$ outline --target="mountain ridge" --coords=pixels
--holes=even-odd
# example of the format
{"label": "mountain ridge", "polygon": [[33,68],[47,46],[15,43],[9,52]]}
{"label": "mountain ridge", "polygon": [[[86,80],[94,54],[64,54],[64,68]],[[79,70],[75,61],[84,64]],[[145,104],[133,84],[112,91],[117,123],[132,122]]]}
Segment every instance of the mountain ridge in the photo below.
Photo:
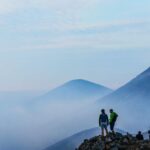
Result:
{"label": "mountain ridge", "polygon": [[75,100],[82,99],[86,99],[93,98],[95,99],[99,97],[102,97],[112,92],[112,89],[106,87],[90,81],[82,79],[73,79],[75,80],[71,80],[55,88],[41,96],[40,95],[40,99],[55,100],[60,100],[64,99],[66,100],[77,99]]}
{"label": "mountain ridge", "polygon": [[127,133],[126,135],[122,135],[121,133],[117,132],[115,134],[111,133],[108,134],[107,138],[105,138],[101,136],[96,136],[90,139],[85,139],[84,142],[75,150],[149,150],[150,148],[150,142],[149,140],[145,140],[132,135],[132,134]]}
{"label": "mountain ridge", "polygon": [[[128,97],[130,97],[129,93],[136,98],[138,96],[137,100],[138,99],[139,99],[143,97],[147,97],[146,96],[150,97],[150,71],[150,67],[144,71],[128,82],[124,85],[119,88],[113,92],[107,95],[102,98],[103,100],[112,99],[117,99],[118,96],[119,98],[119,94],[121,99],[131,99]],[[140,93],[141,95],[138,94]]]}

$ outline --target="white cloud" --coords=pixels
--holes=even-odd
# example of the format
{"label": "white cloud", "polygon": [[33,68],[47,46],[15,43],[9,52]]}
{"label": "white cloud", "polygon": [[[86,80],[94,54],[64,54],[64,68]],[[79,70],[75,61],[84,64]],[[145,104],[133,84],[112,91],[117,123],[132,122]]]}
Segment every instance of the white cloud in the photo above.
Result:
{"label": "white cloud", "polygon": [[0,14],[5,14],[10,13],[14,11],[16,11],[16,10],[21,8],[23,4],[21,1],[15,0],[0,0]]}
{"label": "white cloud", "polygon": [[[51,9],[49,10],[55,11],[59,13],[67,13],[69,9],[69,11],[70,13],[74,11],[76,11],[76,12],[87,5],[95,4],[98,0],[66,0],[20,0],[0,0],[0,14],[3,14],[13,12],[21,9],[28,8],[46,9]],[[104,0],[100,0],[102,1]]]}
{"label": "white cloud", "polygon": [[150,47],[150,45],[148,41],[149,37],[150,36],[146,35],[137,36],[138,34],[133,33],[129,34],[124,32],[120,32],[116,33],[112,33],[97,35],[83,37],[71,36],[64,37],[52,39],[48,42],[45,44],[38,44],[28,45],[24,45],[20,48],[19,46],[19,49],[26,50],[42,50],[46,49],[49,50],[53,50],[57,49],[62,50],[66,49],[70,50],[75,49],[79,50],[86,49],[91,49],[89,50],[108,48],[112,49],[117,48],[145,48]]}
{"label": "white cloud", "polygon": [[[79,25],[64,24],[60,26],[53,26],[55,27],[50,29],[48,25],[44,27],[39,26],[39,28],[32,28],[34,29],[29,28],[29,32],[30,31],[34,30],[35,31],[45,31],[49,34],[45,36],[34,37],[36,36],[29,37],[30,41],[34,41],[35,44],[27,44],[20,48],[19,46],[19,49],[29,49],[27,50],[36,49],[63,49],[74,48],[81,49],[88,48],[92,49],[97,48],[121,48],[119,47],[127,48],[148,47],[150,46],[148,41],[149,37],[150,30],[149,25],[150,24],[148,21],[140,20],[120,20],[118,21],[104,22],[92,24],[77,24]],[[55,36],[49,36],[54,32],[53,34],[57,33],[57,35]],[[41,41],[47,41],[43,43],[45,44],[40,43],[40,40]],[[28,29],[26,27],[25,31],[27,32]],[[39,41],[39,43],[35,42],[35,41]]]}
{"label": "white cloud", "polygon": [[129,28],[127,29],[134,28],[141,28],[141,26],[143,27],[144,25],[149,26],[150,22],[150,21],[146,20],[115,20],[113,21],[109,21],[105,22],[103,21],[95,23],[84,24],[79,22],[75,24],[62,24],[59,28],[60,30],[71,31],[81,31],[79,32],[85,31],[94,30],[96,32],[98,32],[100,30],[106,32],[106,28],[109,32],[110,30],[110,29],[114,28],[114,27],[119,29],[120,28]]}
{"label": "white cloud", "polygon": [[[149,37],[150,30],[149,26],[150,22],[149,20],[143,20],[139,19],[133,20],[128,19],[124,20],[116,20],[112,21],[112,19],[108,21],[101,21],[98,18],[97,21],[89,21],[89,23],[80,20],[80,13],[84,11],[84,7],[85,8],[91,7],[96,5],[100,2],[103,3],[116,2],[117,0],[81,0],[31,0],[21,0],[23,1],[15,0],[0,0],[0,13],[10,13],[18,10],[25,9],[30,9],[34,8],[44,10],[46,9],[49,14],[53,13],[54,20],[47,19],[41,20],[36,20],[35,22],[31,20],[33,16],[32,16],[29,21],[27,16],[26,18],[27,20],[22,20],[25,22],[15,22],[12,26],[12,22],[8,22],[8,28],[6,24],[5,32],[9,37],[15,33],[16,39],[13,44],[12,44],[11,48],[26,49],[51,49],[58,48],[56,49],[67,48],[93,48],[124,47],[142,47],[142,46],[146,47],[150,46],[148,41]],[[45,18],[45,11],[43,15]],[[6,38],[7,41],[10,38]],[[17,46],[15,47],[15,41]],[[31,15],[36,15],[35,13]],[[21,18],[17,18],[18,20]]]}
{"label": "white cloud", "polygon": [[53,32],[62,34],[71,33],[73,36],[73,34],[78,33],[80,32],[80,36],[81,35],[87,32],[88,33],[92,31],[93,31],[93,34],[96,34],[102,32],[102,33],[113,32],[115,27],[115,33],[117,29],[119,31],[125,29],[126,29],[129,31],[137,31],[137,32],[142,30],[142,31],[146,30],[146,31],[150,29],[149,24],[150,26],[150,20],[141,20],[136,19],[138,20],[122,20],[100,21],[88,23],[81,23],[80,21],[75,23],[61,22],[51,22],[48,20],[44,22],[38,22],[38,24],[26,23],[28,24],[22,24],[22,25],[17,27],[15,31],[14,28],[12,30],[16,32],[16,31],[23,32]]}

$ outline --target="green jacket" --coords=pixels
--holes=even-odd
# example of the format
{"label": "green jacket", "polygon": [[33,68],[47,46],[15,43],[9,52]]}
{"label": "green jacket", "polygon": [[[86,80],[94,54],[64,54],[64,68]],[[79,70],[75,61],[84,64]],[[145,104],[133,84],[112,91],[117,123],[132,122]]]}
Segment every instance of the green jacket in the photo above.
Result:
{"label": "green jacket", "polygon": [[110,115],[109,123],[112,123],[116,121],[118,116],[118,114],[114,112],[113,111]]}

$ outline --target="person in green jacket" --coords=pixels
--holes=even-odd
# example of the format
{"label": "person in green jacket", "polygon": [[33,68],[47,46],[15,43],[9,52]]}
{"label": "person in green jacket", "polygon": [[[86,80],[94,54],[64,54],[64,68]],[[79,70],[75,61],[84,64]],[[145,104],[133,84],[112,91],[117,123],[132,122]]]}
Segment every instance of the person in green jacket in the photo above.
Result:
{"label": "person in green jacket", "polygon": [[114,109],[110,109],[110,117],[109,121],[110,127],[111,132],[114,133],[114,128],[118,115],[117,113],[112,110]]}

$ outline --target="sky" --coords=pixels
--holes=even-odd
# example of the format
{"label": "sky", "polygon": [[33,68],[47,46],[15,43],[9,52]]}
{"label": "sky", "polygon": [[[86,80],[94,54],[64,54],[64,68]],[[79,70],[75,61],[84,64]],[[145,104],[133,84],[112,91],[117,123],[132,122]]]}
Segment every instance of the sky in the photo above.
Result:
{"label": "sky", "polygon": [[0,73],[0,91],[45,90],[49,90],[69,80],[81,78],[89,80],[106,86],[115,89],[124,84],[146,69],[150,66],[150,8],[149,10],[150,1],[146,0],[95,0],[20,0],[0,0]]}

